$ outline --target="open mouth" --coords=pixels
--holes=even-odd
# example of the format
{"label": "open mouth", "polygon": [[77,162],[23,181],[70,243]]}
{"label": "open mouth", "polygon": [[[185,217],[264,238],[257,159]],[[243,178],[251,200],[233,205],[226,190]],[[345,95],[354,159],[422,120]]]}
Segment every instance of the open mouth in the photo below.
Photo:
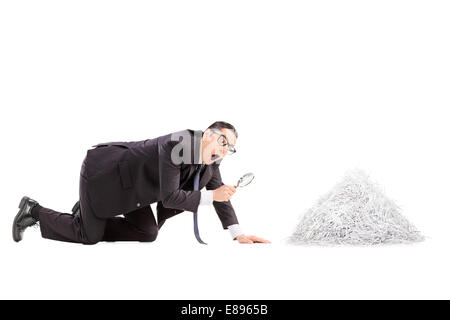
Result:
{"label": "open mouth", "polygon": [[214,161],[220,157],[220,156],[214,153],[213,155],[212,153],[211,160],[212,161]]}

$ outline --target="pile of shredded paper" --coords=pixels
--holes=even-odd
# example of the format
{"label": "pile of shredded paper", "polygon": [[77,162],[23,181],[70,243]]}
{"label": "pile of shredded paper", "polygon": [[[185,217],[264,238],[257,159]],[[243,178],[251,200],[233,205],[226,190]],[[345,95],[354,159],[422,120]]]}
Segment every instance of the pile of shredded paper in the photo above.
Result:
{"label": "pile of shredded paper", "polygon": [[365,245],[388,244],[407,243],[423,241],[425,239],[416,228],[401,215],[399,207],[391,200],[386,197],[380,187],[370,181],[368,175],[361,171],[352,171],[313,207],[304,214],[292,235],[287,242],[292,244],[339,245]]}

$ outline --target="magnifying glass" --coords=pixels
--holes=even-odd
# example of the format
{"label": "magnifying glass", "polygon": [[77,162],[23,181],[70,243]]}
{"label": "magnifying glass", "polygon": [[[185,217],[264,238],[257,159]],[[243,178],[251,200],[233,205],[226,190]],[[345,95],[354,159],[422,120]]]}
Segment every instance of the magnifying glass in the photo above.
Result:
{"label": "magnifying glass", "polygon": [[238,181],[235,187],[242,187],[246,186],[252,182],[255,176],[253,173],[246,173],[248,174],[244,174]]}

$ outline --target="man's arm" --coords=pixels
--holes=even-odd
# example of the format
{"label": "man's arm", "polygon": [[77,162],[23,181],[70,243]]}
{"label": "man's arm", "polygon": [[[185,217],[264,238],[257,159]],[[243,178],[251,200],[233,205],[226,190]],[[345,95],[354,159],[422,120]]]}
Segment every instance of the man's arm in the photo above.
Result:
{"label": "man's arm", "polygon": [[172,162],[171,155],[173,147],[179,142],[177,141],[163,141],[158,144],[159,170],[159,176],[161,197],[163,206],[167,208],[177,209],[186,211],[197,212],[201,196],[201,191],[187,191],[179,189],[180,173],[180,169],[181,165],[176,165]]}
{"label": "man's arm", "polygon": [[[235,213],[230,201],[220,202],[214,201],[213,204],[220,219],[224,228],[229,230],[233,240],[236,240],[240,243],[270,243],[270,241],[252,235],[248,236],[244,234],[240,227]],[[222,181],[218,164],[213,164],[213,173],[212,177],[206,186],[206,190],[214,190],[224,185]]]}
{"label": "man's arm", "polygon": [[[229,229],[232,235],[233,239],[237,237],[242,230],[240,230],[239,223],[232,205],[230,201],[222,201],[224,202],[213,201],[213,205],[218,215],[224,229]],[[219,166],[218,164],[213,164],[212,167],[213,172],[212,177],[207,184],[206,187],[207,190],[214,190],[220,188],[223,184],[221,176]]]}

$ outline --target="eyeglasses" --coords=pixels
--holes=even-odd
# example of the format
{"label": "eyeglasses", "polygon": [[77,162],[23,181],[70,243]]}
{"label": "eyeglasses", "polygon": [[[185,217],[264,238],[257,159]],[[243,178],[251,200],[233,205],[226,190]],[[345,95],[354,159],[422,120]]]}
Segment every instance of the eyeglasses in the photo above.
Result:
{"label": "eyeglasses", "polygon": [[226,136],[219,131],[217,130],[212,129],[211,131],[219,135],[218,139],[217,140],[220,146],[225,147],[226,145],[227,149],[227,154],[230,155],[234,154],[236,151],[235,146],[229,143],[229,142]]}

